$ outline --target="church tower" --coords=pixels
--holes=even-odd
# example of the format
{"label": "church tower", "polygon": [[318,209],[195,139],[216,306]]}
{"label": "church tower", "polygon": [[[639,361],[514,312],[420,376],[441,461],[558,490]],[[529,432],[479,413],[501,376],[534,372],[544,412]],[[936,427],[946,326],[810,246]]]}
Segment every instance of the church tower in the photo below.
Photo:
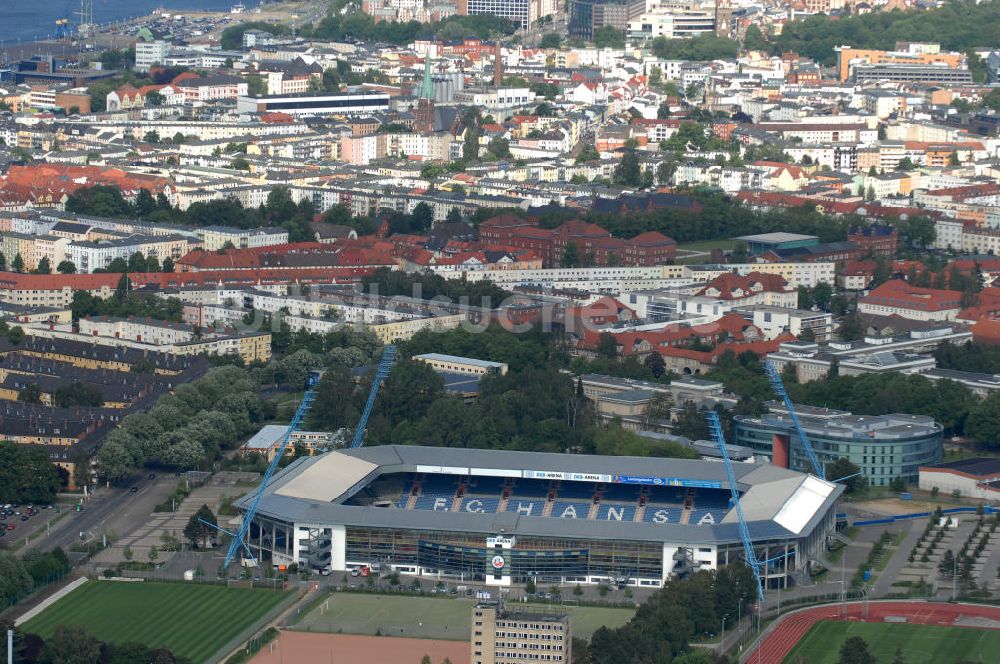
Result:
{"label": "church tower", "polygon": [[415,119],[414,126],[414,130],[424,132],[433,130],[434,126],[434,117],[435,95],[433,82],[431,76],[431,59],[428,54],[425,58],[425,68],[423,80],[419,88],[417,104],[414,114]]}

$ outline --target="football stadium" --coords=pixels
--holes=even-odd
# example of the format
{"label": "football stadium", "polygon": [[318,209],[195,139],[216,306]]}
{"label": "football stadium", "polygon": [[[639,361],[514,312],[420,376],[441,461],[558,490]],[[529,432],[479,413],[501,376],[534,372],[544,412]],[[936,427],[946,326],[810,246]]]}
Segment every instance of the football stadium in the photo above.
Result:
{"label": "football stadium", "polygon": [[[584,455],[409,446],[384,446],[334,451],[297,460],[273,478],[262,495],[248,533],[248,544],[255,558],[277,566],[295,564],[321,570],[377,570],[502,586],[534,580],[540,583],[610,584],[654,587],[697,570],[714,568],[743,558],[739,524],[723,463],[713,461]],[[733,466],[747,526],[761,559],[767,561],[767,585],[780,588],[807,571],[810,561],[822,559],[826,541],[835,529],[835,504],[843,486],[773,465],[737,464]],[[244,514],[250,509],[254,496],[246,496],[236,504]]]}

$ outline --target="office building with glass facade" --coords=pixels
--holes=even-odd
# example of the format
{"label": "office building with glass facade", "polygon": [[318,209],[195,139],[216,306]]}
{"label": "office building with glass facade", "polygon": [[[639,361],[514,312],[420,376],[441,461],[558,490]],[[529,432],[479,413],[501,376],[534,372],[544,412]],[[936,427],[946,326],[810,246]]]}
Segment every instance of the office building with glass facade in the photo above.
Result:
{"label": "office building with glass facade", "polygon": [[[275,565],[297,564],[320,570],[392,570],[410,575],[502,586],[534,580],[545,583],[609,584],[658,587],[672,578],[742,560],[743,548],[724,464],[712,461],[595,456],[408,446],[389,446],[335,451],[298,460],[281,472],[266,488],[249,531],[249,545],[255,557]],[[768,584],[781,587],[820,557],[834,528],[834,505],[843,487],[801,473],[767,464],[736,463],[734,473],[750,532],[761,558],[776,561],[767,568]],[[253,499],[249,495],[236,504],[245,513]]]}
{"label": "office building with glass facade", "polygon": [[[908,483],[918,483],[919,467],[939,463],[943,456],[943,427],[928,416],[896,414],[873,416],[858,416],[847,412],[816,408],[799,407],[799,419],[820,463],[825,466],[841,458],[846,458],[859,467],[870,485],[885,486],[898,476]],[[812,472],[810,462],[792,421],[787,412],[772,404],[772,411],[759,417],[737,416],[734,420],[733,443],[750,448],[771,460],[774,465],[804,472]]]}

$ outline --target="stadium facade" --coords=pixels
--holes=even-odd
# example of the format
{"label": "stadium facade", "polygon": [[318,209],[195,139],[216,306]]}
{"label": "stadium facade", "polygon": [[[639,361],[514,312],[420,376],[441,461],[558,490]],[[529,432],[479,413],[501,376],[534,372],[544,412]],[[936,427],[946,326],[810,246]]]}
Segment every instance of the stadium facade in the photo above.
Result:
{"label": "stadium facade", "polygon": [[[656,587],[700,569],[711,569],[741,559],[743,550],[724,465],[714,461],[580,455],[407,446],[386,446],[337,451],[300,459],[278,474],[264,491],[247,539],[255,557],[262,562],[343,570],[366,567],[434,578],[462,580],[500,586],[532,580],[542,583],[612,584]],[[783,586],[822,556],[835,526],[834,506],[843,487],[809,475],[771,465],[735,464],[735,475],[749,529],[760,556],[766,559],[769,586]],[[245,513],[253,497],[247,495],[236,504]]]}

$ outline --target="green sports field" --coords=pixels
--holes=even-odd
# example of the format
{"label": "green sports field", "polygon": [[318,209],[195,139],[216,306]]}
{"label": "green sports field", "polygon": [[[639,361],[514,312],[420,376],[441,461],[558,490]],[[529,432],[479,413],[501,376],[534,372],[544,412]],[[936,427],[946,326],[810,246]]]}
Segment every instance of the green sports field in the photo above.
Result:
{"label": "green sports field", "polygon": [[801,660],[813,664],[837,664],[841,646],[848,637],[859,636],[868,641],[869,649],[879,664],[892,664],[897,647],[901,648],[906,664],[952,664],[964,660],[976,662],[996,662],[1000,647],[1000,630],[888,623],[865,623],[834,621],[822,621],[811,629],[784,660],[785,664],[793,664]]}
{"label": "green sports field", "polygon": [[[308,631],[374,635],[378,633],[385,635],[457,640],[469,640],[473,600],[464,598],[400,596],[353,593],[332,593],[324,607],[324,601],[314,603],[309,611],[301,616],[294,629]],[[574,636],[588,637],[601,626],[617,627],[628,621],[634,614],[633,609],[563,606],[548,607],[536,604],[517,605],[511,607],[541,612],[549,609],[566,611],[569,615]]]}
{"label": "green sports field", "polygon": [[92,581],[80,587],[22,626],[22,630],[48,638],[59,625],[82,625],[103,641],[120,644],[136,642],[152,647],[166,647],[178,655],[185,656],[197,663],[205,661],[288,596],[288,593],[265,590],[231,589],[222,586]]}

